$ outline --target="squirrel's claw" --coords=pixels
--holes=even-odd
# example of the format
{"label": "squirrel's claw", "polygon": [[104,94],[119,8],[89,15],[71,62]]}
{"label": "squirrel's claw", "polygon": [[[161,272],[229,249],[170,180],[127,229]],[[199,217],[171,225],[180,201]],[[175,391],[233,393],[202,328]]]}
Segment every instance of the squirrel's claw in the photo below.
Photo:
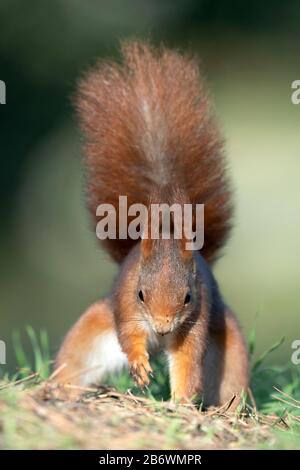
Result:
{"label": "squirrel's claw", "polygon": [[149,363],[149,360],[147,355],[142,355],[135,359],[130,365],[130,372],[133,379],[137,386],[142,389],[147,388],[150,383],[149,376],[149,375],[153,376],[152,373],[152,369]]}

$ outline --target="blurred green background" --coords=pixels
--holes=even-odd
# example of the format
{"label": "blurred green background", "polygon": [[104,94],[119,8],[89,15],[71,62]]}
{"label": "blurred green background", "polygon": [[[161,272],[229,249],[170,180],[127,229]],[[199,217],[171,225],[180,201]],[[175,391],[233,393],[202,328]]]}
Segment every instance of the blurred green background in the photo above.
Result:
{"label": "blurred green background", "polygon": [[66,331],[88,305],[109,290],[117,268],[99,248],[85,207],[84,186],[80,157],[80,139],[70,99],[79,75],[99,57],[113,57],[117,55],[119,39],[133,36],[151,38],[157,43],[162,41],[169,46],[192,50],[201,56],[203,68],[226,139],[228,157],[235,188],[236,213],[235,227],[222,259],[218,262],[215,271],[226,299],[238,314],[246,333],[257,323],[258,354],[285,334],[286,342],[269,360],[283,364],[290,362],[292,340],[300,338],[299,310],[300,304],[300,229],[299,210],[300,188],[300,107],[291,104],[291,82],[300,78],[299,41],[300,1],[273,1],[145,0],[22,0],[0,0],[0,79],[7,83],[7,104],[0,107],[1,204],[0,259],[0,339],[6,340],[8,364],[1,369],[14,371],[16,366],[11,340],[14,329],[24,332],[28,323],[36,329],[46,328],[49,333],[52,353],[56,351]]}

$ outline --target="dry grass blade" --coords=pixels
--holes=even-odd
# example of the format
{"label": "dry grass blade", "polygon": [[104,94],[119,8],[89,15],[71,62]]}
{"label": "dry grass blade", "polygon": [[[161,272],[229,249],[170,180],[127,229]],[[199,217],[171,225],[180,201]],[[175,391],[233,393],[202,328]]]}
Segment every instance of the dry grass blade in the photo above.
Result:
{"label": "dry grass blade", "polygon": [[225,413],[229,410],[233,403],[236,398],[236,397],[234,394],[233,396],[230,400],[220,407],[215,409],[211,411],[206,413],[206,416],[211,416],[216,415],[221,413]]}
{"label": "dry grass blade", "polygon": [[63,364],[53,371],[53,372],[50,376],[48,380],[48,381],[52,381],[66,366],[66,363],[63,363]]}
{"label": "dry grass blade", "polygon": [[299,409],[300,409],[300,405],[290,402],[282,398],[275,395],[271,395],[271,397],[291,407],[293,407]]}
{"label": "dry grass blade", "polygon": [[276,390],[276,391],[280,393],[287,398],[293,402],[294,402],[298,405],[300,406],[300,401],[298,400],[297,400],[287,393],[281,390],[275,386],[272,387]]}
{"label": "dry grass blade", "polygon": [[17,380],[13,382],[9,382],[1,386],[0,387],[0,391],[8,388],[20,385],[33,379],[39,376],[39,374],[37,373],[33,373],[25,378]]}
{"label": "dry grass blade", "polygon": [[248,393],[253,409],[255,414],[257,414],[257,407],[256,402],[254,398],[254,396],[250,387],[248,387]]}

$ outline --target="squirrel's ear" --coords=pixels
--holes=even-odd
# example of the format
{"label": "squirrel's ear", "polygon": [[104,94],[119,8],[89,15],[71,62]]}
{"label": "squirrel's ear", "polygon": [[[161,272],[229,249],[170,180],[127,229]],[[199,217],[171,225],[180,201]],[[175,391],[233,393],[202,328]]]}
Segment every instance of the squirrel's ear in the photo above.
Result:
{"label": "squirrel's ear", "polygon": [[151,234],[149,233],[150,229],[148,222],[147,222],[145,223],[144,223],[141,240],[141,251],[143,258],[148,258],[150,255],[152,251],[153,245],[153,241],[151,238]]}
{"label": "squirrel's ear", "polygon": [[153,245],[153,241],[149,238],[142,238],[141,243],[141,252],[144,259],[148,258],[151,254]]}

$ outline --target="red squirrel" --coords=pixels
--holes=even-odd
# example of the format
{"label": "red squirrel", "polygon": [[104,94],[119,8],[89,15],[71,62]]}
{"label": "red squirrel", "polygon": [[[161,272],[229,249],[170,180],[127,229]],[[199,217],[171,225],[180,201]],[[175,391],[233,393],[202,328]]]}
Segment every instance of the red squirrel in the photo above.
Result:
{"label": "red squirrel", "polygon": [[189,402],[195,398],[203,401],[204,406],[223,405],[235,395],[234,408],[248,387],[248,356],[245,342],[235,315],[224,302],[212,272],[212,266],[229,233],[233,209],[232,198],[223,151],[223,142],[212,114],[196,58],[164,48],[156,48],[144,42],[131,41],[121,44],[122,63],[104,61],[87,73],[80,83],[76,97],[76,107],[85,140],[84,147],[89,208],[94,216],[99,203],[111,203],[118,212],[118,199],[120,194],[128,196],[128,204],[143,203],[148,207],[154,196],[158,202],[205,204],[204,247],[200,250],[185,250],[182,240],[174,239],[107,239],[102,243],[115,261],[120,264],[120,272],[110,295],[90,306],[68,333],[57,356],[58,382],[82,386],[101,383],[106,375],[127,367],[139,388],[148,386],[152,373],[148,354],[165,351],[169,364],[171,398],[176,401]]}

